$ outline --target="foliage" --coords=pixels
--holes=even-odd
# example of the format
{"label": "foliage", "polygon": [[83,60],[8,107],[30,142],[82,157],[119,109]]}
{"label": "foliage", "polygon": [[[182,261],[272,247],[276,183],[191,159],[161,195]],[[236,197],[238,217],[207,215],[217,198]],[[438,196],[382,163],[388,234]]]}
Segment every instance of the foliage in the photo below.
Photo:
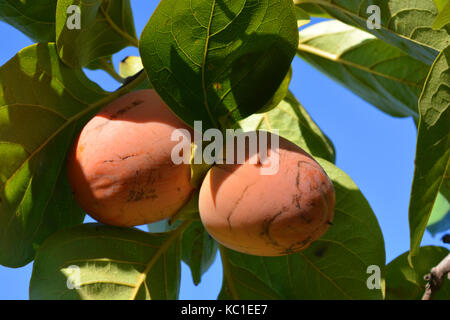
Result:
{"label": "foliage", "polygon": [[[414,268],[411,267],[408,262],[408,252],[401,255],[387,265],[386,270],[387,287],[386,290],[386,299],[393,300],[402,300],[406,299],[411,300],[416,300],[421,298],[424,292],[425,282],[423,278],[425,274],[429,273],[430,269],[438,264],[445,256],[449,254],[449,250],[442,247],[430,246],[425,246],[420,248],[417,255],[414,259]],[[449,300],[450,298],[450,283],[444,283],[444,285],[434,298],[436,299]]]}
{"label": "foliage", "polygon": [[[445,248],[419,247],[425,230],[448,230],[448,164],[450,156],[449,118],[450,90],[449,3],[444,0],[370,0],[357,1],[335,0],[162,0],[138,40],[129,0],[72,0],[18,1],[5,0],[0,3],[0,19],[17,28],[37,43],[22,50],[0,68],[0,265],[19,268],[34,260],[30,289],[31,299],[178,299],[181,261],[189,265],[195,284],[199,283],[219,252],[223,266],[223,286],[218,299],[418,299],[423,291],[422,276],[449,252]],[[280,135],[295,143],[316,158],[332,180],[336,191],[335,221],[327,233],[304,251],[282,257],[261,257],[245,255],[221,246],[208,235],[198,218],[197,194],[170,220],[149,225],[149,231],[82,223],[85,214],[74,201],[65,172],[66,155],[78,132],[100,108],[128,92],[149,87],[154,88],[171,109],[191,127],[196,120],[203,120],[203,128],[279,131]],[[289,89],[292,72],[291,64],[295,54],[387,114],[398,117],[413,117],[418,124],[416,159],[409,214],[411,249],[386,266],[384,240],[377,220],[368,202],[350,177],[334,165],[336,154],[333,144]],[[83,68],[103,69],[122,84],[115,92],[106,92],[84,75]],[[136,73],[141,67],[139,57],[131,64],[123,63],[117,73],[111,57],[126,46],[138,46],[145,71]],[[381,29],[367,29],[368,5],[378,5],[381,10]],[[72,4],[80,7],[81,29],[69,29],[66,22],[71,15],[67,10]],[[379,288],[368,288],[369,268],[379,267]],[[206,168],[192,165],[192,183],[198,188]],[[304,28],[311,16],[335,19]],[[448,299],[448,284],[437,297]],[[70,290],[70,284],[81,286],[76,290]]]}

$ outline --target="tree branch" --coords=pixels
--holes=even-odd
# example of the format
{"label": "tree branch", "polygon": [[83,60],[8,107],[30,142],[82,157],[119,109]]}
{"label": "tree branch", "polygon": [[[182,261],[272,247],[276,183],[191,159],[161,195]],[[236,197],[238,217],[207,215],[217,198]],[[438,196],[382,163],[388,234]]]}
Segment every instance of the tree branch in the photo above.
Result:
{"label": "tree branch", "polygon": [[450,244],[450,234],[447,234],[442,237],[442,241],[447,244]]}
{"label": "tree branch", "polygon": [[450,276],[450,253],[436,266],[432,268],[429,274],[425,275],[424,279],[428,282],[425,287],[425,292],[421,300],[431,300],[434,294],[440,289],[444,282],[446,278]]}

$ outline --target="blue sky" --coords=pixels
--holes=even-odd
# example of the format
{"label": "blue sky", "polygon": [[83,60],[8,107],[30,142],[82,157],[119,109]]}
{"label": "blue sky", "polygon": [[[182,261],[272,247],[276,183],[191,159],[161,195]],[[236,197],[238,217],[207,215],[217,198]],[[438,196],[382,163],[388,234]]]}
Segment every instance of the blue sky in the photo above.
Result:
{"label": "blue sky", "polygon": [[[337,166],[344,170],[356,183],[369,202],[379,221],[385,240],[387,263],[409,249],[408,205],[414,167],[416,128],[411,118],[401,119],[388,116],[311,67],[300,59],[296,57],[293,63],[293,77],[290,88],[322,130],[332,139],[337,152]],[[222,269],[218,256],[214,264],[204,277],[200,285],[196,287],[192,282],[189,269],[183,264],[180,299],[216,299],[222,283]],[[32,269],[32,263],[22,268],[11,269],[0,266],[0,299],[28,299],[28,285]],[[2,47],[0,53],[0,66],[5,63],[24,47],[31,45],[32,41],[15,29],[0,21],[0,34],[2,34]],[[156,6],[157,1],[141,1],[131,0],[137,33],[141,33]],[[113,80],[103,71],[88,71],[87,75],[107,90],[115,90],[119,84]],[[138,55],[138,50],[134,48],[126,48],[114,56],[114,63],[117,69],[120,60],[129,55]],[[427,231],[421,245],[442,245],[439,234],[434,239]]]}

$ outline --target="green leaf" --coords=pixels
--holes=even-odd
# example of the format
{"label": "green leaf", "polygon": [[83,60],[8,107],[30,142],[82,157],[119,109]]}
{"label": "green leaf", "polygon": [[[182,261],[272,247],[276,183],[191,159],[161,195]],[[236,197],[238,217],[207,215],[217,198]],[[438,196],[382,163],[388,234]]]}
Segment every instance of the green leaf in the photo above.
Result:
{"label": "green leaf", "polygon": [[262,113],[270,110],[278,105],[286,96],[289,90],[289,86],[291,81],[293,72],[292,71],[292,67],[291,67],[277,90],[275,93],[267,103],[260,109],[259,109],[257,113]]}
{"label": "green leaf", "polygon": [[296,13],[297,23],[298,27],[300,27],[309,23],[310,23],[311,19],[309,15],[306,11],[299,7],[295,7]]}
{"label": "green leaf", "polygon": [[445,6],[449,1],[450,0],[433,0],[438,10],[438,12],[442,12]]}
{"label": "green leaf", "polygon": [[100,105],[94,104],[108,94],[88,79],[80,69],[70,69],[59,61],[54,44],[37,44],[25,48],[0,68],[0,264],[11,267],[21,267],[33,259],[35,250],[50,234],[61,228],[81,223],[84,215],[75,203],[68,184],[65,172],[65,155],[77,131]]}
{"label": "green leaf", "polygon": [[434,204],[432,212],[426,229],[434,236],[438,233],[444,232],[450,229],[450,207],[449,196],[444,197],[441,192],[438,195]]}
{"label": "green leaf", "polygon": [[[326,13],[336,19],[348,24],[369,32],[386,42],[399,48],[415,58],[431,65],[441,50],[445,48],[448,44],[450,39],[450,28],[446,27],[440,30],[433,30],[432,25],[438,14],[437,8],[432,0],[408,1],[410,0],[363,0],[359,1],[337,0],[294,0],[302,9],[305,4],[315,6],[318,10]],[[380,8],[381,20],[381,29],[368,30],[367,23],[372,14],[367,12],[368,5],[376,5]]]}
{"label": "green leaf", "polygon": [[[327,19],[331,19],[333,18],[319,7],[315,5],[305,3],[304,5],[302,2],[301,6],[297,5],[296,6],[296,8],[300,8],[301,9],[309,15],[315,17],[323,18]],[[297,4],[296,2],[298,1],[294,0],[294,4]]]}
{"label": "green leaf", "polygon": [[450,2],[446,2],[448,3],[442,9],[433,24],[432,27],[436,30],[440,29],[449,24],[450,24]]}
{"label": "green leaf", "polygon": [[140,41],[140,51],[145,69],[154,87],[162,98],[180,118],[193,127],[194,120],[203,121],[203,129],[219,127],[219,123],[228,123],[240,120],[258,110],[266,104],[279,87],[289,69],[298,41],[297,22],[292,0],[239,0],[233,1],[213,0],[186,1],[170,0],[162,0],[143,31]]}
{"label": "green leaf", "polygon": [[201,282],[201,277],[210,267],[213,263],[215,259],[218,247],[217,242],[209,236],[205,229],[200,221],[197,221],[192,223],[188,229],[184,232],[182,240],[182,259],[190,268],[194,284],[197,285]]}
{"label": "green leaf", "polygon": [[[131,9],[129,0],[117,0],[113,1],[99,0],[58,0],[56,15],[56,33],[58,53],[62,60],[71,67],[80,67],[85,66],[95,59],[113,54],[128,46],[133,45],[137,47],[137,41]],[[69,29],[68,25],[72,26],[75,22],[74,18],[77,13],[69,11],[67,14],[68,8],[73,5],[77,5],[80,10],[80,28]]]}
{"label": "green leaf", "polygon": [[[384,295],[384,275],[385,257],[384,240],[378,222],[367,201],[350,178],[343,172],[332,164],[324,160],[317,159],[333,182],[336,193],[335,217],[332,225],[324,236],[313,243],[304,251],[280,257],[260,257],[243,254],[221,247],[224,273],[224,285],[218,298],[225,299],[237,298],[245,299],[382,299]],[[368,279],[371,275],[368,271],[368,267],[374,265],[380,267],[380,289],[369,289],[367,285]]]}
{"label": "green leaf", "polygon": [[169,219],[164,219],[147,225],[149,232],[153,233],[157,233],[168,232],[174,230],[180,225],[181,221],[176,221],[175,223],[171,224],[169,223]]}
{"label": "green leaf", "polygon": [[316,24],[301,31],[298,49],[298,55],[319,70],[379,109],[393,116],[403,117],[412,116],[418,119],[418,100],[429,69],[428,65],[411,57],[399,49],[390,45],[368,33],[337,21],[328,21]]}
{"label": "green leaf", "polygon": [[35,42],[50,42],[55,41],[56,37],[55,32],[55,16],[57,0],[24,1],[10,0],[2,0],[0,3],[0,21],[3,21],[13,26],[21,31]]}
{"label": "green leaf", "polygon": [[[386,299],[395,300],[420,300],[425,291],[425,283],[424,276],[443,259],[448,255],[449,251],[443,247],[431,246],[424,246],[419,249],[417,255],[414,259],[414,269],[408,264],[408,252],[401,255],[387,265],[386,270]],[[438,292],[433,297],[433,299],[440,300],[450,300],[450,281],[444,281],[444,284]]]}
{"label": "green leaf", "polygon": [[[178,297],[180,282],[181,257],[180,236],[189,224],[184,224],[174,231],[160,234],[148,233],[132,228],[122,228],[93,224],[86,224],[60,231],[50,237],[42,246],[37,253],[30,283],[30,299],[50,299],[166,299],[174,299]],[[75,287],[70,290],[68,283]]]}
{"label": "green leaf", "polygon": [[439,192],[433,207],[427,226],[427,230],[434,236],[438,233],[446,231],[450,229],[450,168],[447,168],[447,171],[445,175]]}
{"label": "green leaf", "polygon": [[432,67],[429,74],[419,101],[420,118],[419,122],[414,175],[413,180],[409,210],[410,242],[410,261],[417,253],[435,201],[444,179],[447,170],[450,157],[450,134],[449,130],[450,118],[450,46],[441,52]]}
{"label": "green leaf", "polygon": [[258,113],[238,122],[234,128],[242,128],[245,132],[259,130],[272,131],[274,128],[279,130],[278,134],[296,144],[306,151],[314,156],[322,158],[332,162],[335,162],[335,155],[334,148],[332,144],[325,135],[310,117],[306,111],[289,90],[284,100],[279,103],[278,106],[265,113]]}

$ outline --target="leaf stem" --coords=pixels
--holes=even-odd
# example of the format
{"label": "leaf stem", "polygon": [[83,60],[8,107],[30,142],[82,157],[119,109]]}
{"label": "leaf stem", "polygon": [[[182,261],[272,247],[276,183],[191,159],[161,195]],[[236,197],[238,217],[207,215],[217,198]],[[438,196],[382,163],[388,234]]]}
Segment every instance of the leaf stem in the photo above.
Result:
{"label": "leaf stem", "polygon": [[137,283],[131,295],[129,300],[135,300],[138,293],[148,274],[154,265],[164,252],[166,252],[171,245],[172,245],[174,241],[178,239],[190,225],[192,221],[183,221],[177,229],[175,229],[167,239],[158,249],[148,262],[147,261],[146,267],[139,276]]}
{"label": "leaf stem", "polygon": [[237,292],[236,288],[232,279],[231,269],[231,265],[226,250],[226,248],[220,244],[219,245],[219,250],[220,252],[223,269],[224,277],[223,281],[226,281],[232,297],[235,300],[239,300],[239,296]]}
{"label": "leaf stem", "polygon": [[102,71],[103,70],[106,72],[113,78],[120,83],[123,83],[125,79],[120,76],[116,71],[113,66],[106,61],[102,58],[100,61],[102,67]]}

